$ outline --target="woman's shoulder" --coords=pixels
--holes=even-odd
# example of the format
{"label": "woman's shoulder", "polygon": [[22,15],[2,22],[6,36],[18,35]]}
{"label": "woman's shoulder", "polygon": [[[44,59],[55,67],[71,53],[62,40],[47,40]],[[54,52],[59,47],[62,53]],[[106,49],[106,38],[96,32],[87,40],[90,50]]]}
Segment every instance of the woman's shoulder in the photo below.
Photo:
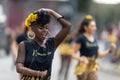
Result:
{"label": "woman's shoulder", "polygon": [[85,40],[84,36],[82,35],[84,34],[82,34],[78,36],[75,41],[77,43],[83,43]]}
{"label": "woman's shoulder", "polygon": [[33,45],[33,41],[31,40],[27,40],[23,41],[19,44],[23,44],[28,47],[28,46],[32,46]]}
{"label": "woman's shoulder", "polygon": [[77,39],[84,39],[85,38],[83,34],[82,34],[78,36]]}
{"label": "woman's shoulder", "polygon": [[25,43],[23,41],[18,44],[19,49],[24,49],[25,47]]}

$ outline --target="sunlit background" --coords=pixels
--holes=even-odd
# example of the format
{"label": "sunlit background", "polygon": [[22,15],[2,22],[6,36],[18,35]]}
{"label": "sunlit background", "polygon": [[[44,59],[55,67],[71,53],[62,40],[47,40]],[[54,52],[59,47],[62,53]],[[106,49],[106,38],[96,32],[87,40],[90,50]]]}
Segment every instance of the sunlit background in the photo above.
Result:
{"label": "sunlit background", "polygon": [[[25,19],[29,13],[41,8],[50,8],[56,11],[62,15],[66,17],[65,18],[71,22],[73,26],[72,25],[71,33],[76,31],[77,30],[77,26],[81,23],[80,22],[84,17],[84,16],[89,14],[93,16],[96,21],[98,30],[97,31],[96,36],[98,40],[99,45],[101,50],[102,51],[108,48],[109,44],[109,43],[113,42],[117,43],[117,50],[112,54],[106,57],[101,60],[99,60],[100,70],[98,73],[99,79],[100,80],[120,80],[120,47],[119,49],[120,43],[120,0],[0,0],[0,80],[19,80],[19,77],[20,75],[16,73],[14,59],[14,54],[15,54],[13,50],[13,39],[22,32],[22,27],[24,23]],[[58,48],[56,52],[55,53],[55,54],[52,67],[52,79],[50,80],[57,80],[58,76],[59,68],[60,70],[61,60],[59,50]],[[60,26],[56,20],[54,19],[53,18],[50,24],[50,28],[49,29],[53,36],[60,30]],[[68,75],[68,80],[76,80],[76,76],[74,74],[74,69],[76,65],[77,61],[73,60],[72,59]],[[116,61],[112,61],[113,58],[117,58]],[[110,36],[114,37],[114,39],[109,38]]]}
{"label": "sunlit background", "polygon": [[97,3],[106,4],[119,4],[120,2],[120,0],[93,0]]}

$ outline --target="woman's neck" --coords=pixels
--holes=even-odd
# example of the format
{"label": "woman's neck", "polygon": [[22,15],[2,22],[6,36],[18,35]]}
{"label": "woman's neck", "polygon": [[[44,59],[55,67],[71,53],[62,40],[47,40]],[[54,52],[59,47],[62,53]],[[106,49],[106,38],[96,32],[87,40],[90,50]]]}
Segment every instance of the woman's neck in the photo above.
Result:
{"label": "woman's neck", "polygon": [[84,35],[88,37],[93,37],[93,34],[92,34],[85,32]]}
{"label": "woman's neck", "polygon": [[82,34],[91,42],[94,42],[94,39],[93,34],[86,33]]}
{"label": "woman's neck", "polygon": [[41,40],[38,38],[33,39],[40,45],[42,45],[43,44],[43,40]]}

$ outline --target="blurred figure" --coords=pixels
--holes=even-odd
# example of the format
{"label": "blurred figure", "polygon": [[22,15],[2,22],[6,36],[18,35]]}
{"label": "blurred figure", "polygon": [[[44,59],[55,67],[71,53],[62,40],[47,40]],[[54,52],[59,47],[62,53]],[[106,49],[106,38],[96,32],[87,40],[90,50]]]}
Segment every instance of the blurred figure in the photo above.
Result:
{"label": "blurred figure", "polygon": [[62,80],[61,79],[63,76],[63,80],[67,80],[68,74],[69,69],[71,61],[71,56],[70,56],[73,50],[72,51],[71,42],[72,42],[71,35],[67,36],[66,38],[62,43],[59,48],[60,52],[61,64],[60,70],[59,73],[58,80]]}
{"label": "blurred figure", "polygon": [[108,49],[110,45],[110,43],[116,43],[117,39],[116,35],[117,31],[116,33],[114,27],[108,26],[108,28],[106,28],[106,29],[102,31],[101,35],[101,39],[105,45],[105,49]]}
{"label": "blurred figure", "polygon": [[108,42],[113,43],[111,42],[116,42],[117,40],[117,38],[113,31],[113,28],[108,28]]}
{"label": "blurred figure", "polygon": [[[66,38],[62,43],[59,48],[60,51],[61,65],[58,76],[58,80],[63,80],[61,79],[66,80],[67,80],[68,74],[69,69],[71,61],[71,56],[70,56],[72,52],[72,48],[71,44],[73,39],[72,36],[72,34],[69,34]],[[60,4],[62,5],[58,8],[58,12],[63,15],[65,19],[70,21],[71,19],[72,14],[73,16],[73,9],[70,4]]]}
{"label": "blurred figure", "polygon": [[22,24],[22,29],[18,28],[16,31],[18,30],[18,34],[17,32],[15,33],[16,32],[12,33],[12,40],[11,49],[13,53],[13,59],[15,64],[17,56],[18,50],[18,44],[23,41],[28,40],[27,34],[28,30],[28,28],[24,25],[26,24]]}
{"label": "blurred figure", "polygon": [[117,48],[115,54],[112,59],[113,64],[114,63],[118,61],[119,59],[120,61],[120,30],[117,36]]}
{"label": "blurred figure", "polygon": [[7,27],[5,27],[5,31],[7,38],[7,42],[6,40],[7,45],[5,49],[7,55],[11,54],[10,53],[10,46],[12,41],[10,31],[11,30]]}
{"label": "blurred figure", "polygon": [[[100,52],[99,49],[97,42],[97,41],[94,36],[93,34],[95,33],[97,29],[95,20],[93,19],[91,15],[89,15],[85,16],[85,17],[81,23],[80,27],[79,25],[79,31],[78,29],[79,36],[76,40],[74,45],[72,57],[78,61],[78,65],[76,66],[75,73],[76,77],[77,75],[77,80],[98,80],[97,74],[96,73],[99,68],[97,61],[98,58],[102,58],[106,56],[110,53],[114,51],[116,47],[116,46],[113,42],[110,46],[109,49],[103,52]],[[79,57],[76,53],[78,52],[79,50],[81,54],[80,55]]]}
{"label": "blurred figure", "polygon": [[101,34],[100,37],[100,39],[104,42],[108,42],[108,33],[107,29],[104,29]]}

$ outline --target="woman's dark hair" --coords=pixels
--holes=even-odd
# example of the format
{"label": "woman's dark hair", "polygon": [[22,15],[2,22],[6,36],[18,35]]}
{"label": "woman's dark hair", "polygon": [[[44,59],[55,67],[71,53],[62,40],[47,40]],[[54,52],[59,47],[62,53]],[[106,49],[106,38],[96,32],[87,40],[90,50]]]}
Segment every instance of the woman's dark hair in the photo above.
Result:
{"label": "woman's dark hair", "polygon": [[50,14],[46,11],[40,10],[42,11],[36,11],[32,14],[37,14],[38,17],[37,20],[31,23],[32,26],[37,25],[43,26],[49,23],[51,18]]}
{"label": "woman's dark hair", "polygon": [[85,18],[78,27],[77,35],[81,34],[85,32],[85,27],[89,25],[91,21],[94,21],[92,18],[90,19]]}

